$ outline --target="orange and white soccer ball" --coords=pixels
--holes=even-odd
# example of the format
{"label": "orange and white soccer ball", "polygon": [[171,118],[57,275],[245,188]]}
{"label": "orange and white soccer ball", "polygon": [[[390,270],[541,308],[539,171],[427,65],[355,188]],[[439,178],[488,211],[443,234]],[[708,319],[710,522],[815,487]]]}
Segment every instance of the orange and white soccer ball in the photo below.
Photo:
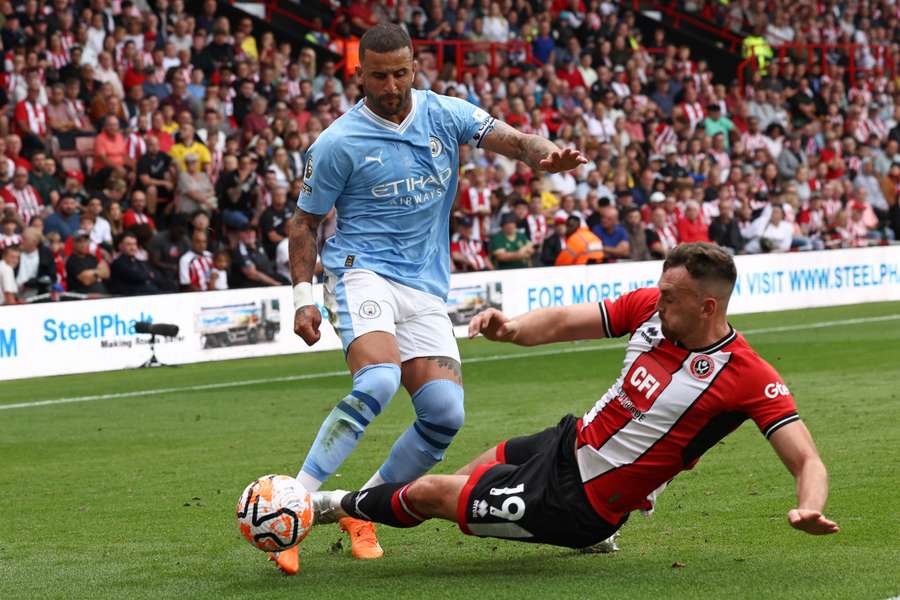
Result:
{"label": "orange and white soccer ball", "polygon": [[263,551],[274,552],[285,550],[297,545],[307,535],[313,524],[313,505],[310,493],[293,477],[273,474],[264,476],[250,483],[242,493],[237,506],[237,520],[242,536],[251,544]]}

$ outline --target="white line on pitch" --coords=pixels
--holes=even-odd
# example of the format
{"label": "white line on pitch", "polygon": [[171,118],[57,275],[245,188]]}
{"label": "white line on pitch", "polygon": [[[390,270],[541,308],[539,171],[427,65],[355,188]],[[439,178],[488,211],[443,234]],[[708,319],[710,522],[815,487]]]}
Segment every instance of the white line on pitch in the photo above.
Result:
{"label": "white line on pitch", "polygon": [[[333,371],[238,381],[165,388],[158,388],[128,392],[83,396],[10,404],[0,404],[0,410],[27,408],[102,400],[127,398],[176,393],[232,388],[284,382],[291,382],[334,377],[347,376],[347,370]],[[482,356],[465,359],[463,364],[468,364],[575,353],[621,349],[625,344],[617,342],[613,344],[607,343],[602,345],[594,344],[570,348],[551,349]],[[900,314],[873,317],[849,319],[743,330],[740,332],[745,336],[823,328],[888,321],[900,320]]]}

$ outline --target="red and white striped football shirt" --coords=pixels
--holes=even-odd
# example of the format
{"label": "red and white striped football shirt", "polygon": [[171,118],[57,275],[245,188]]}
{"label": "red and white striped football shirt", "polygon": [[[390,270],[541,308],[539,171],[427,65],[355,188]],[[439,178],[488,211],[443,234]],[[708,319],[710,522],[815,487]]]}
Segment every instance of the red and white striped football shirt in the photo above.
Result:
{"label": "red and white striped football shirt", "polygon": [[204,251],[203,254],[197,254],[192,250],[185,253],[179,260],[179,283],[184,286],[192,286],[204,291],[209,290],[209,283],[211,272],[213,268],[213,255],[208,251]]}
{"label": "red and white striped football shirt", "polygon": [[690,102],[684,102],[680,105],[686,119],[688,120],[690,130],[692,133],[701,122],[702,122],[706,115],[703,106],[698,102],[688,103]]}
{"label": "red and white striped football shirt", "polygon": [[545,215],[539,213],[537,214],[529,214],[526,218],[527,227],[530,240],[535,246],[540,246],[546,238],[548,233],[548,223]]}
{"label": "red and white striped football shirt", "polygon": [[468,239],[462,238],[459,234],[455,234],[451,242],[451,254],[458,253],[462,255],[468,264],[468,270],[475,271],[481,271],[488,269],[487,251],[483,241],[475,239]]}
{"label": "red and white striped football shirt", "polygon": [[[37,103],[33,103],[26,99],[18,103],[15,108],[15,118],[17,123],[26,123],[31,132],[40,137],[46,136],[47,128],[47,120],[45,108]],[[19,133],[23,133],[22,127],[17,127]]]}
{"label": "red and white striped football shirt", "polygon": [[473,221],[472,238],[476,240],[482,239],[482,232],[487,227],[489,216],[480,211],[489,210],[491,206],[491,190],[487,188],[478,189],[472,185],[460,195],[460,208],[462,212],[471,217]]}
{"label": "red and white striped football shirt", "polygon": [[752,350],[744,338],[732,329],[727,336],[707,348],[690,350],[663,337],[657,306],[659,289],[645,288],[629,293],[615,301],[606,300],[600,304],[605,334],[610,338],[630,334],[623,368],[618,379],[595,405],[578,423],[576,456],[585,491],[592,506],[601,517],[611,523],[619,523],[631,510],[652,510],[654,497],[679,472],[694,467],[700,456],[748,418],[752,419],[767,438],[782,426],[799,419],[793,399],[777,372]]}
{"label": "red and white striped football shirt", "polygon": [[27,185],[21,189],[17,189],[11,182],[0,191],[0,195],[6,205],[14,205],[18,216],[25,224],[30,223],[31,218],[43,212],[44,204],[42,199],[33,186]]}

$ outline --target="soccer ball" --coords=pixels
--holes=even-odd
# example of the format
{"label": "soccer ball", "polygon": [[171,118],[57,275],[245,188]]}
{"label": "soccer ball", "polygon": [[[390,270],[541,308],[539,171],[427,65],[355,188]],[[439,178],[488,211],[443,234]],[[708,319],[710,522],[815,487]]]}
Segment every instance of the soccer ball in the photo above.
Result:
{"label": "soccer ball", "polygon": [[307,535],[313,524],[313,505],[310,493],[293,477],[273,474],[262,477],[249,484],[239,498],[236,514],[239,528],[242,535],[248,542],[263,551],[276,552],[288,549],[298,544]]}

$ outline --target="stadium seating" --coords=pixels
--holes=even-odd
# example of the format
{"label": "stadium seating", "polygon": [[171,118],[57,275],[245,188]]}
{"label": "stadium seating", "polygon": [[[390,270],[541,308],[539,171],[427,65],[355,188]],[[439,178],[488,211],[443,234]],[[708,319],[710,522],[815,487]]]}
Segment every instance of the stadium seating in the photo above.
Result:
{"label": "stadium seating", "polygon": [[[453,233],[453,269],[463,271],[492,268],[490,240],[508,213],[535,248],[530,266],[552,266],[565,241],[569,216],[604,242],[607,261],[658,259],[683,239],[709,239],[738,253],[818,250],[892,243],[900,233],[900,124],[900,29],[892,4],[884,0],[857,11],[839,4],[817,13],[800,3],[724,3],[704,1],[595,3],[554,1],[541,13],[522,0],[503,12],[500,3],[336,1],[247,3],[247,11],[213,0],[193,4],[171,3],[162,13],[143,2],[116,4],[100,13],[63,0],[33,12],[30,4],[16,3],[1,32],[6,69],[0,75],[4,92],[2,193],[5,213],[16,218],[15,232],[0,233],[0,247],[18,243],[23,230],[36,224],[55,253],[58,267],[54,290],[66,290],[66,240],[86,224],[58,227],[61,196],[71,196],[82,213],[94,197],[101,201],[90,232],[101,263],[118,257],[117,237],[128,227],[138,233],[139,255],[161,290],[203,290],[207,279],[178,280],[178,259],[189,251],[191,230],[210,225],[209,252],[235,253],[242,223],[261,224],[279,187],[295,197],[301,183],[305,153],[320,132],[362,98],[353,76],[359,35],[375,23],[388,21],[404,24],[413,39],[420,67],[415,86],[463,98],[522,130],[580,150],[591,162],[571,173],[551,176],[479,150],[464,151]],[[276,283],[288,281],[274,244],[265,243],[257,267]],[[183,202],[184,185],[199,185],[215,196],[214,209]],[[244,277],[232,260],[231,285],[260,285],[264,280]],[[15,291],[21,302],[51,297],[24,287]],[[186,155],[199,155],[199,172],[185,179]],[[29,170],[25,185],[12,176],[18,166]],[[56,160],[54,174],[33,157]],[[108,116],[117,117],[118,131],[105,131]],[[757,32],[765,40],[754,50],[748,40]],[[256,237],[268,240],[264,224]]]}

